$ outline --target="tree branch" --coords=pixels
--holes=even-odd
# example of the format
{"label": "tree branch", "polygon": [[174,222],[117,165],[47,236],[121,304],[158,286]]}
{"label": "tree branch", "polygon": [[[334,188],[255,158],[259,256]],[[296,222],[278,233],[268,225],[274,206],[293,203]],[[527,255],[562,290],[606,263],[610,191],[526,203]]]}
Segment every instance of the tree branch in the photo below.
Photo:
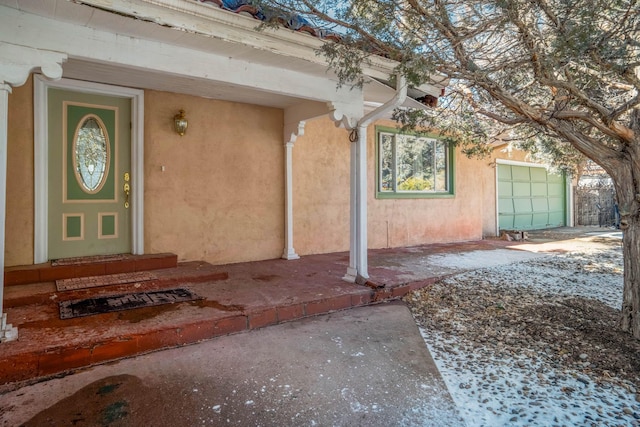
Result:
{"label": "tree branch", "polygon": [[577,132],[568,122],[559,121],[554,123],[550,123],[550,128],[573,145],[576,149],[589,158],[598,160],[597,163],[601,165],[612,177],[616,176],[615,170],[620,168],[622,164],[621,153],[612,148],[606,147],[597,140],[581,133]]}

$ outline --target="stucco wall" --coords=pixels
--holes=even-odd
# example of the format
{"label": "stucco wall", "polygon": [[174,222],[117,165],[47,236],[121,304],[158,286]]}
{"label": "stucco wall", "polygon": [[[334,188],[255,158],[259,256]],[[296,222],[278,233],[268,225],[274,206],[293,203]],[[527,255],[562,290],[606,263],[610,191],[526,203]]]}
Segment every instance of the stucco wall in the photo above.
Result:
{"label": "stucco wall", "polygon": [[483,159],[486,166],[478,175],[478,179],[482,184],[482,204],[483,208],[482,227],[482,233],[483,237],[495,237],[497,234],[497,203],[496,199],[497,195],[496,170],[496,158],[501,157],[499,150],[494,150],[489,158]]}
{"label": "stucco wall", "polygon": [[33,264],[34,238],[34,180],[33,157],[34,153],[33,130],[33,81],[30,77],[25,85],[14,88],[9,96],[8,121],[8,142],[6,210],[5,241],[5,266]]}
{"label": "stucco wall", "polygon": [[320,119],[307,122],[304,135],[298,138],[293,149],[293,188],[294,248],[299,255],[335,252],[349,249],[350,145],[347,131],[336,127],[329,119]]}
{"label": "stucco wall", "polygon": [[[368,130],[369,200],[369,247],[374,248],[409,246],[427,243],[436,243],[481,239],[481,217],[477,214],[482,211],[482,200],[477,180],[478,169],[483,166],[475,160],[471,160],[457,151],[454,156],[455,192],[454,198],[396,199],[375,199],[375,176],[376,172],[375,155],[375,129],[372,125]],[[379,121],[376,125],[395,127],[397,123],[390,121]]]}
{"label": "stucco wall", "polygon": [[[282,132],[283,110],[162,92],[145,91],[145,252],[175,252],[183,260],[201,259],[215,263],[223,263],[275,258],[282,256],[284,236],[284,153]],[[189,125],[186,135],[181,137],[172,130],[172,118],[181,108],[185,110]]]}
{"label": "stucco wall", "polygon": [[[368,175],[369,191],[369,247],[376,248],[408,246],[426,243],[435,243],[481,239],[482,235],[481,227],[482,221],[482,189],[477,178],[481,169],[486,167],[486,162],[470,159],[458,152],[455,153],[454,173],[455,177],[455,194],[453,198],[397,199],[375,199],[375,129],[372,125],[368,131],[368,157],[369,171]],[[377,125],[396,127],[395,121],[378,121]]]}
{"label": "stucco wall", "polygon": [[[400,247],[420,244],[481,239],[484,207],[483,188],[485,177],[493,170],[488,166],[489,160],[472,160],[459,153],[455,154],[455,197],[444,199],[375,199],[375,125],[368,129],[368,242],[370,248]],[[327,119],[318,119],[306,124],[304,136],[298,138],[294,148],[294,247],[299,255],[349,250],[349,167],[350,145],[347,131],[337,128]],[[396,126],[392,121],[378,121],[376,125]]]}
{"label": "stucco wall", "polygon": [[[215,263],[222,263],[277,258],[282,254],[284,235],[284,171],[282,130],[283,110],[152,91],[145,91],[145,252],[176,252],[181,260],[202,259]],[[8,165],[5,266],[33,264],[34,223],[33,140],[33,84],[30,78],[26,85],[14,89],[9,98]],[[185,109],[190,123],[187,134],[181,138],[171,128],[172,118],[180,108]]]}

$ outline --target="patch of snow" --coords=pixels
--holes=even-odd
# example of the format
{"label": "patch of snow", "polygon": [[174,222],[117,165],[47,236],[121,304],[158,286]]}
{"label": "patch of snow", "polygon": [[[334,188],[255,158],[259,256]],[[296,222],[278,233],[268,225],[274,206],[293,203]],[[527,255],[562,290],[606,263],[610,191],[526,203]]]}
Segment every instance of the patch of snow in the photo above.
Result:
{"label": "patch of snow", "polygon": [[507,249],[497,249],[492,251],[481,250],[459,253],[448,253],[428,256],[426,263],[442,267],[462,269],[474,269],[498,266],[520,261],[541,257],[540,254],[518,251]]}
{"label": "patch of snow", "polygon": [[[636,399],[635,391],[613,383],[600,383],[571,368],[560,368],[541,357],[504,353],[500,356],[486,352],[472,352],[458,341],[453,323],[451,333],[446,335],[442,332],[421,329],[422,335],[460,413],[469,427],[492,426],[640,426],[640,404]],[[538,256],[516,264],[505,264],[493,259],[496,251],[484,251],[487,268],[468,272],[448,279],[457,286],[470,286],[484,280],[506,287],[529,288],[545,296],[577,296],[596,299],[616,309],[621,308],[622,286],[620,251],[610,250],[582,251],[574,253]],[[432,256],[430,262],[456,262],[458,266],[474,267],[479,255],[471,252],[471,256]],[[430,410],[428,404],[410,411]],[[556,258],[560,263],[549,262]]]}
{"label": "patch of snow", "polygon": [[624,418],[623,407],[638,407],[635,396],[625,388],[613,385],[603,388],[585,378],[580,372],[569,369],[559,370],[554,366],[544,361],[531,358],[489,358],[462,351],[444,357],[430,343],[445,341],[442,336],[421,330],[431,354],[440,354],[434,360],[463,418],[469,427],[482,426],[541,426],[564,425],[568,426],[595,425],[619,426]]}

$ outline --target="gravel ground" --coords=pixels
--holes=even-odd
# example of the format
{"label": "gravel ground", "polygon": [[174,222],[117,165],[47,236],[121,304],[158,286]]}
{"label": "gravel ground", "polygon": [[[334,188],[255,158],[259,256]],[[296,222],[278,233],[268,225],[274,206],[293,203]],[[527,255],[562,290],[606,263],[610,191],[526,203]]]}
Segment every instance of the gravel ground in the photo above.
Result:
{"label": "gravel ground", "polygon": [[622,254],[620,238],[590,238],[594,245],[582,246],[577,250],[512,264],[467,272],[408,295],[405,300],[409,305],[451,394],[468,426],[640,426],[640,341],[616,329],[622,293]]}

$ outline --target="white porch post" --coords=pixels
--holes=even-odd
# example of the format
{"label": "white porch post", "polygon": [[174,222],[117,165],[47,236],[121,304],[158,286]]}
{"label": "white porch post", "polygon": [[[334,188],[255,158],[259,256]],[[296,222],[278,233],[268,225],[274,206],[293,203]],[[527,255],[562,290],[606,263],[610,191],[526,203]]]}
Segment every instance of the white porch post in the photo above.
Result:
{"label": "white porch post", "polygon": [[8,43],[1,43],[0,48],[0,274],[0,342],[15,340],[18,336],[18,329],[7,323],[6,315],[3,311],[5,252],[6,188],[8,152],[8,100],[11,88],[23,85],[34,68],[39,68],[46,77],[53,79],[59,79],[62,75],[61,63],[67,59],[67,55],[62,53],[29,48]]}
{"label": "white porch post", "polygon": [[285,215],[285,246],[282,258],[289,260],[300,259],[293,246],[293,168],[292,151],[297,137],[304,134],[305,121],[300,121],[292,132],[285,129]]}
{"label": "white porch post", "polygon": [[11,86],[4,82],[0,82],[0,273],[0,312],[1,317],[0,330],[0,342],[8,341],[17,339],[17,329],[7,322],[6,315],[3,310],[4,286],[4,264],[5,242],[6,195],[7,159],[8,110],[8,97],[11,92]]}
{"label": "white porch post", "polygon": [[[368,192],[367,187],[367,128],[375,120],[403,103],[407,96],[407,88],[406,79],[398,74],[396,93],[390,100],[376,109],[368,113],[358,121],[356,125],[350,127],[358,134],[351,134],[350,139],[352,143],[351,156],[351,239],[350,266],[345,280],[350,280],[353,275],[353,281],[363,285],[369,277],[368,270],[367,203]],[[355,275],[353,271],[355,261]]]}
{"label": "white porch post", "polygon": [[357,231],[357,250],[356,263],[358,275],[358,280],[365,281],[369,278],[368,271],[368,238],[367,234],[368,226],[367,216],[368,212],[367,171],[367,125],[357,127],[358,133],[356,155],[357,168],[356,169],[357,178],[356,205]]}
{"label": "white porch post", "polygon": [[294,143],[290,141],[285,143],[285,178],[286,184],[285,215],[285,220],[286,224],[285,229],[285,248],[282,258],[289,260],[299,259],[299,255],[297,255],[293,246],[293,190],[292,167],[292,151]]}
{"label": "white porch post", "polygon": [[[350,149],[350,207],[349,216],[350,220],[349,247],[349,264],[343,280],[350,282],[364,282],[368,277],[366,272],[367,252],[366,230],[367,226],[366,219],[367,212],[366,205],[366,140],[364,150],[364,158],[360,157],[363,152],[358,136],[359,130],[358,122],[363,112],[363,99],[354,98],[348,103],[333,102],[330,117],[338,127],[343,127],[349,131]],[[365,275],[363,276],[361,271],[363,255],[364,257]],[[362,204],[362,191],[364,191],[364,210]],[[362,229],[364,229],[364,243],[362,239]],[[362,176],[364,176],[364,188],[363,185]],[[361,216],[364,215],[364,224]]]}
{"label": "white porch post", "polygon": [[358,242],[357,231],[358,227],[357,204],[357,199],[358,187],[357,182],[358,170],[357,151],[358,153],[357,141],[351,141],[350,148],[350,240],[349,238],[350,244],[349,263],[346,274],[343,278],[344,280],[352,283],[356,281],[358,271],[357,266]]}
{"label": "white porch post", "polygon": [[369,278],[368,271],[368,240],[367,231],[368,227],[367,216],[368,212],[367,205],[367,130],[366,126],[358,126],[351,130],[350,138],[351,142],[350,163],[350,249],[349,264],[347,272],[343,279],[350,282],[364,283]]}

